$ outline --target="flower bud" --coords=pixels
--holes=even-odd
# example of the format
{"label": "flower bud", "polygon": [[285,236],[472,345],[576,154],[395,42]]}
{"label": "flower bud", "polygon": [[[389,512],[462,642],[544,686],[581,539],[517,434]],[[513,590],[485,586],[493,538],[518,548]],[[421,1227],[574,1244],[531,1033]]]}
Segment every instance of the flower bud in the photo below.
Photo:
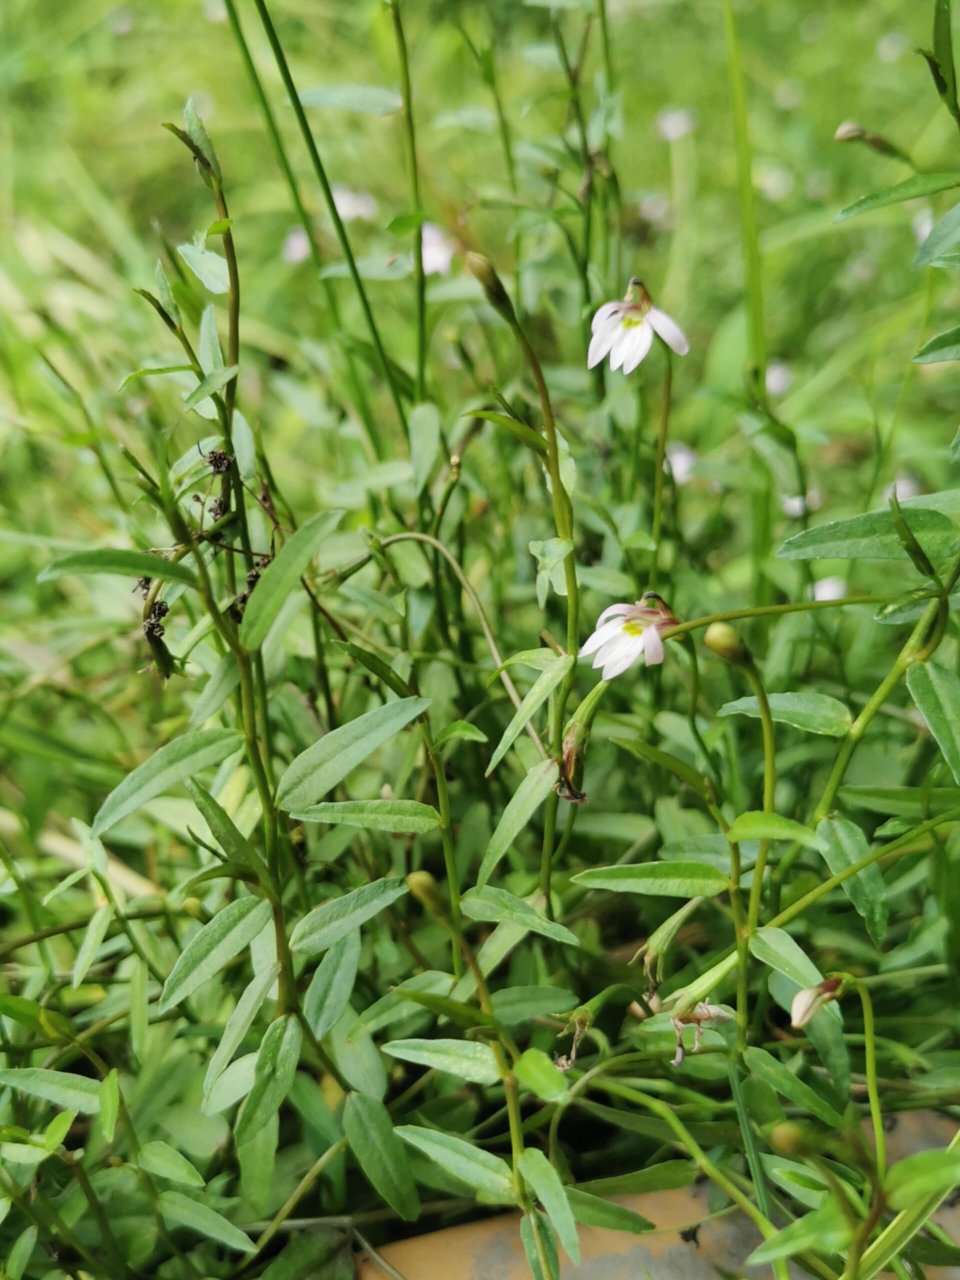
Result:
{"label": "flower bud", "polygon": [[858,123],[853,121],[843,121],[838,125],[834,135],[834,141],[843,142],[862,140],[866,137],[866,131],[864,127]]}
{"label": "flower bud", "polygon": [[490,305],[510,323],[515,323],[514,308],[503,284],[489,260],[483,255],[473,252],[467,252],[466,259],[468,268],[480,284]]}
{"label": "flower bud", "polygon": [[750,652],[736,629],[725,622],[714,622],[707,629],[704,636],[704,645],[723,660],[733,665],[746,666],[752,662]]}
{"label": "flower bud", "polygon": [[448,917],[448,911],[436,880],[432,874],[423,870],[411,872],[406,878],[406,884],[411,895],[435,918],[442,921],[446,921]]}
{"label": "flower bud", "polygon": [[838,998],[841,982],[839,978],[829,978],[812,987],[802,989],[794,996],[791,1006],[791,1024],[796,1029],[801,1029],[807,1025],[824,1005]]}

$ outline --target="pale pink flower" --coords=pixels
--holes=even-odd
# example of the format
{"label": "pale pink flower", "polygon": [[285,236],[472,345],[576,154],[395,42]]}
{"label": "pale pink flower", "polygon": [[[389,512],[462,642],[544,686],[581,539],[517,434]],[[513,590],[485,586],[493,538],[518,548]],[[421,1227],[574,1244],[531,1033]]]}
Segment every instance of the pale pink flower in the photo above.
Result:
{"label": "pale pink flower", "polygon": [[678,355],[686,355],[690,347],[681,329],[669,315],[653,306],[650,296],[641,282],[634,277],[630,282],[624,300],[604,303],[597,311],[592,320],[592,337],[588,352],[588,368],[593,368],[609,356],[612,371],[622,368],[624,375],[631,373],[648,354],[656,334]]}
{"label": "pale pink flower", "polygon": [[580,650],[580,657],[594,655],[593,668],[602,668],[602,678],[607,681],[623,673],[641,659],[647,666],[663,663],[664,649],[659,630],[676,624],[676,620],[663,600],[653,592],[648,592],[634,604],[625,603],[612,605],[602,611],[593,632]]}
{"label": "pale pink flower", "polygon": [[422,254],[423,270],[426,275],[446,275],[450,273],[452,261],[456,246],[440,227],[430,222],[424,222],[422,228]]}

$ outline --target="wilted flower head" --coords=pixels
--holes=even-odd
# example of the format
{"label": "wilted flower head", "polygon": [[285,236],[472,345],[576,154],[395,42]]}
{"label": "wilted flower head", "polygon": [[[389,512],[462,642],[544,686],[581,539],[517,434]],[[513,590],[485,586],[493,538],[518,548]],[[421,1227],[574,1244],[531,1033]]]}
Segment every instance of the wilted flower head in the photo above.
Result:
{"label": "wilted flower head", "polygon": [[600,614],[594,631],[580,650],[581,658],[595,653],[593,668],[602,668],[602,679],[609,680],[624,672],[642,658],[646,665],[662,664],[665,652],[659,630],[675,625],[677,621],[664,601],[656,593],[646,592],[638,602],[611,605]]}
{"label": "wilted flower head", "polygon": [[839,991],[842,984],[840,978],[828,978],[815,986],[799,990],[794,997],[791,1006],[791,1024],[796,1029],[801,1029],[807,1025],[824,1005],[838,998]]}
{"label": "wilted flower head", "polygon": [[588,368],[593,368],[609,355],[612,371],[622,367],[624,375],[630,374],[649,353],[655,333],[678,355],[686,355],[689,347],[686,337],[673,319],[664,312],[653,306],[650,296],[641,282],[634,277],[630,281],[624,300],[607,302],[600,307],[594,316],[591,327],[593,333],[588,352]]}

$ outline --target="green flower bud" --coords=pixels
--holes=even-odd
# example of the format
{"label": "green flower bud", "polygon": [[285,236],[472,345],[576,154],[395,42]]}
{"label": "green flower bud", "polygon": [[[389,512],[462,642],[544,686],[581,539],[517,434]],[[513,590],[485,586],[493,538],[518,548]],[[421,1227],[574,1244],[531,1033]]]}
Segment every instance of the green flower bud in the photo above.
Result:
{"label": "green flower bud", "polygon": [[468,268],[481,285],[489,304],[510,323],[515,323],[515,315],[513,305],[502,282],[488,259],[483,255],[473,252],[467,252],[466,259]]}
{"label": "green flower bud", "polygon": [[704,645],[723,660],[733,665],[747,666],[753,661],[750,652],[736,629],[725,622],[714,622],[708,627],[704,636]]}

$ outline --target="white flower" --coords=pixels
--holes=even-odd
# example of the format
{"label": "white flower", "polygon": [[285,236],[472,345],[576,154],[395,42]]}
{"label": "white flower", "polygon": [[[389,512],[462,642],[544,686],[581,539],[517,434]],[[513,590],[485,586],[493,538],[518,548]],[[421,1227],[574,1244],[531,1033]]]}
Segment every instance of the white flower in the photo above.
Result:
{"label": "white flower", "polygon": [[822,505],[823,497],[821,490],[815,485],[806,494],[790,495],[780,495],[780,505],[783,513],[790,518],[800,518],[805,514],[819,510]]}
{"label": "white flower", "polygon": [[594,315],[591,326],[593,334],[588,351],[588,368],[593,368],[609,355],[612,370],[622,369],[625,375],[630,374],[649,353],[655,333],[678,355],[686,355],[689,347],[686,337],[673,319],[653,305],[649,295],[640,281],[632,277],[624,300],[604,303]]}
{"label": "white flower", "polygon": [[885,501],[889,502],[891,497],[895,496],[898,502],[904,502],[921,494],[921,483],[917,476],[910,472],[900,471],[892,483],[885,488],[883,495]]}
{"label": "white flower", "polygon": [[306,230],[301,226],[294,226],[287,232],[281,251],[282,260],[289,264],[296,265],[306,260],[310,254],[310,242]]}
{"label": "white flower", "polygon": [[813,598],[818,601],[828,601],[843,598],[847,593],[847,584],[843,578],[836,576],[819,579],[813,583]]}
{"label": "white flower", "polygon": [[434,223],[425,222],[422,227],[422,254],[423,270],[426,275],[438,274],[449,275],[456,244]]}
{"label": "white flower", "polygon": [[838,999],[842,984],[839,978],[827,978],[817,985],[799,990],[794,996],[791,1005],[791,1025],[796,1029],[802,1029],[811,1021],[824,1005]]}
{"label": "white flower", "polygon": [[698,456],[695,451],[685,444],[678,442],[669,442],[666,447],[666,454],[675,483],[679,486],[683,486],[689,483],[698,460]]}
{"label": "white flower", "polygon": [[656,124],[658,131],[663,139],[668,142],[675,142],[692,132],[696,126],[696,120],[693,112],[685,108],[667,108],[660,112],[656,118]]}
{"label": "white flower", "polygon": [[580,658],[595,654],[593,668],[602,668],[602,679],[609,680],[622,673],[642,658],[646,665],[657,665],[663,662],[664,648],[659,629],[675,625],[676,620],[663,600],[653,592],[648,592],[634,604],[614,604],[602,611],[593,632],[580,650]]}
{"label": "white flower", "polygon": [[767,368],[765,378],[765,384],[768,395],[779,396],[785,393],[793,383],[793,373],[789,366],[781,361],[772,361]]}
{"label": "white flower", "polygon": [[378,211],[378,205],[376,199],[368,193],[362,192],[356,192],[346,186],[335,184],[332,188],[332,193],[336,209],[342,221],[346,222],[355,221],[372,221],[376,218]]}

